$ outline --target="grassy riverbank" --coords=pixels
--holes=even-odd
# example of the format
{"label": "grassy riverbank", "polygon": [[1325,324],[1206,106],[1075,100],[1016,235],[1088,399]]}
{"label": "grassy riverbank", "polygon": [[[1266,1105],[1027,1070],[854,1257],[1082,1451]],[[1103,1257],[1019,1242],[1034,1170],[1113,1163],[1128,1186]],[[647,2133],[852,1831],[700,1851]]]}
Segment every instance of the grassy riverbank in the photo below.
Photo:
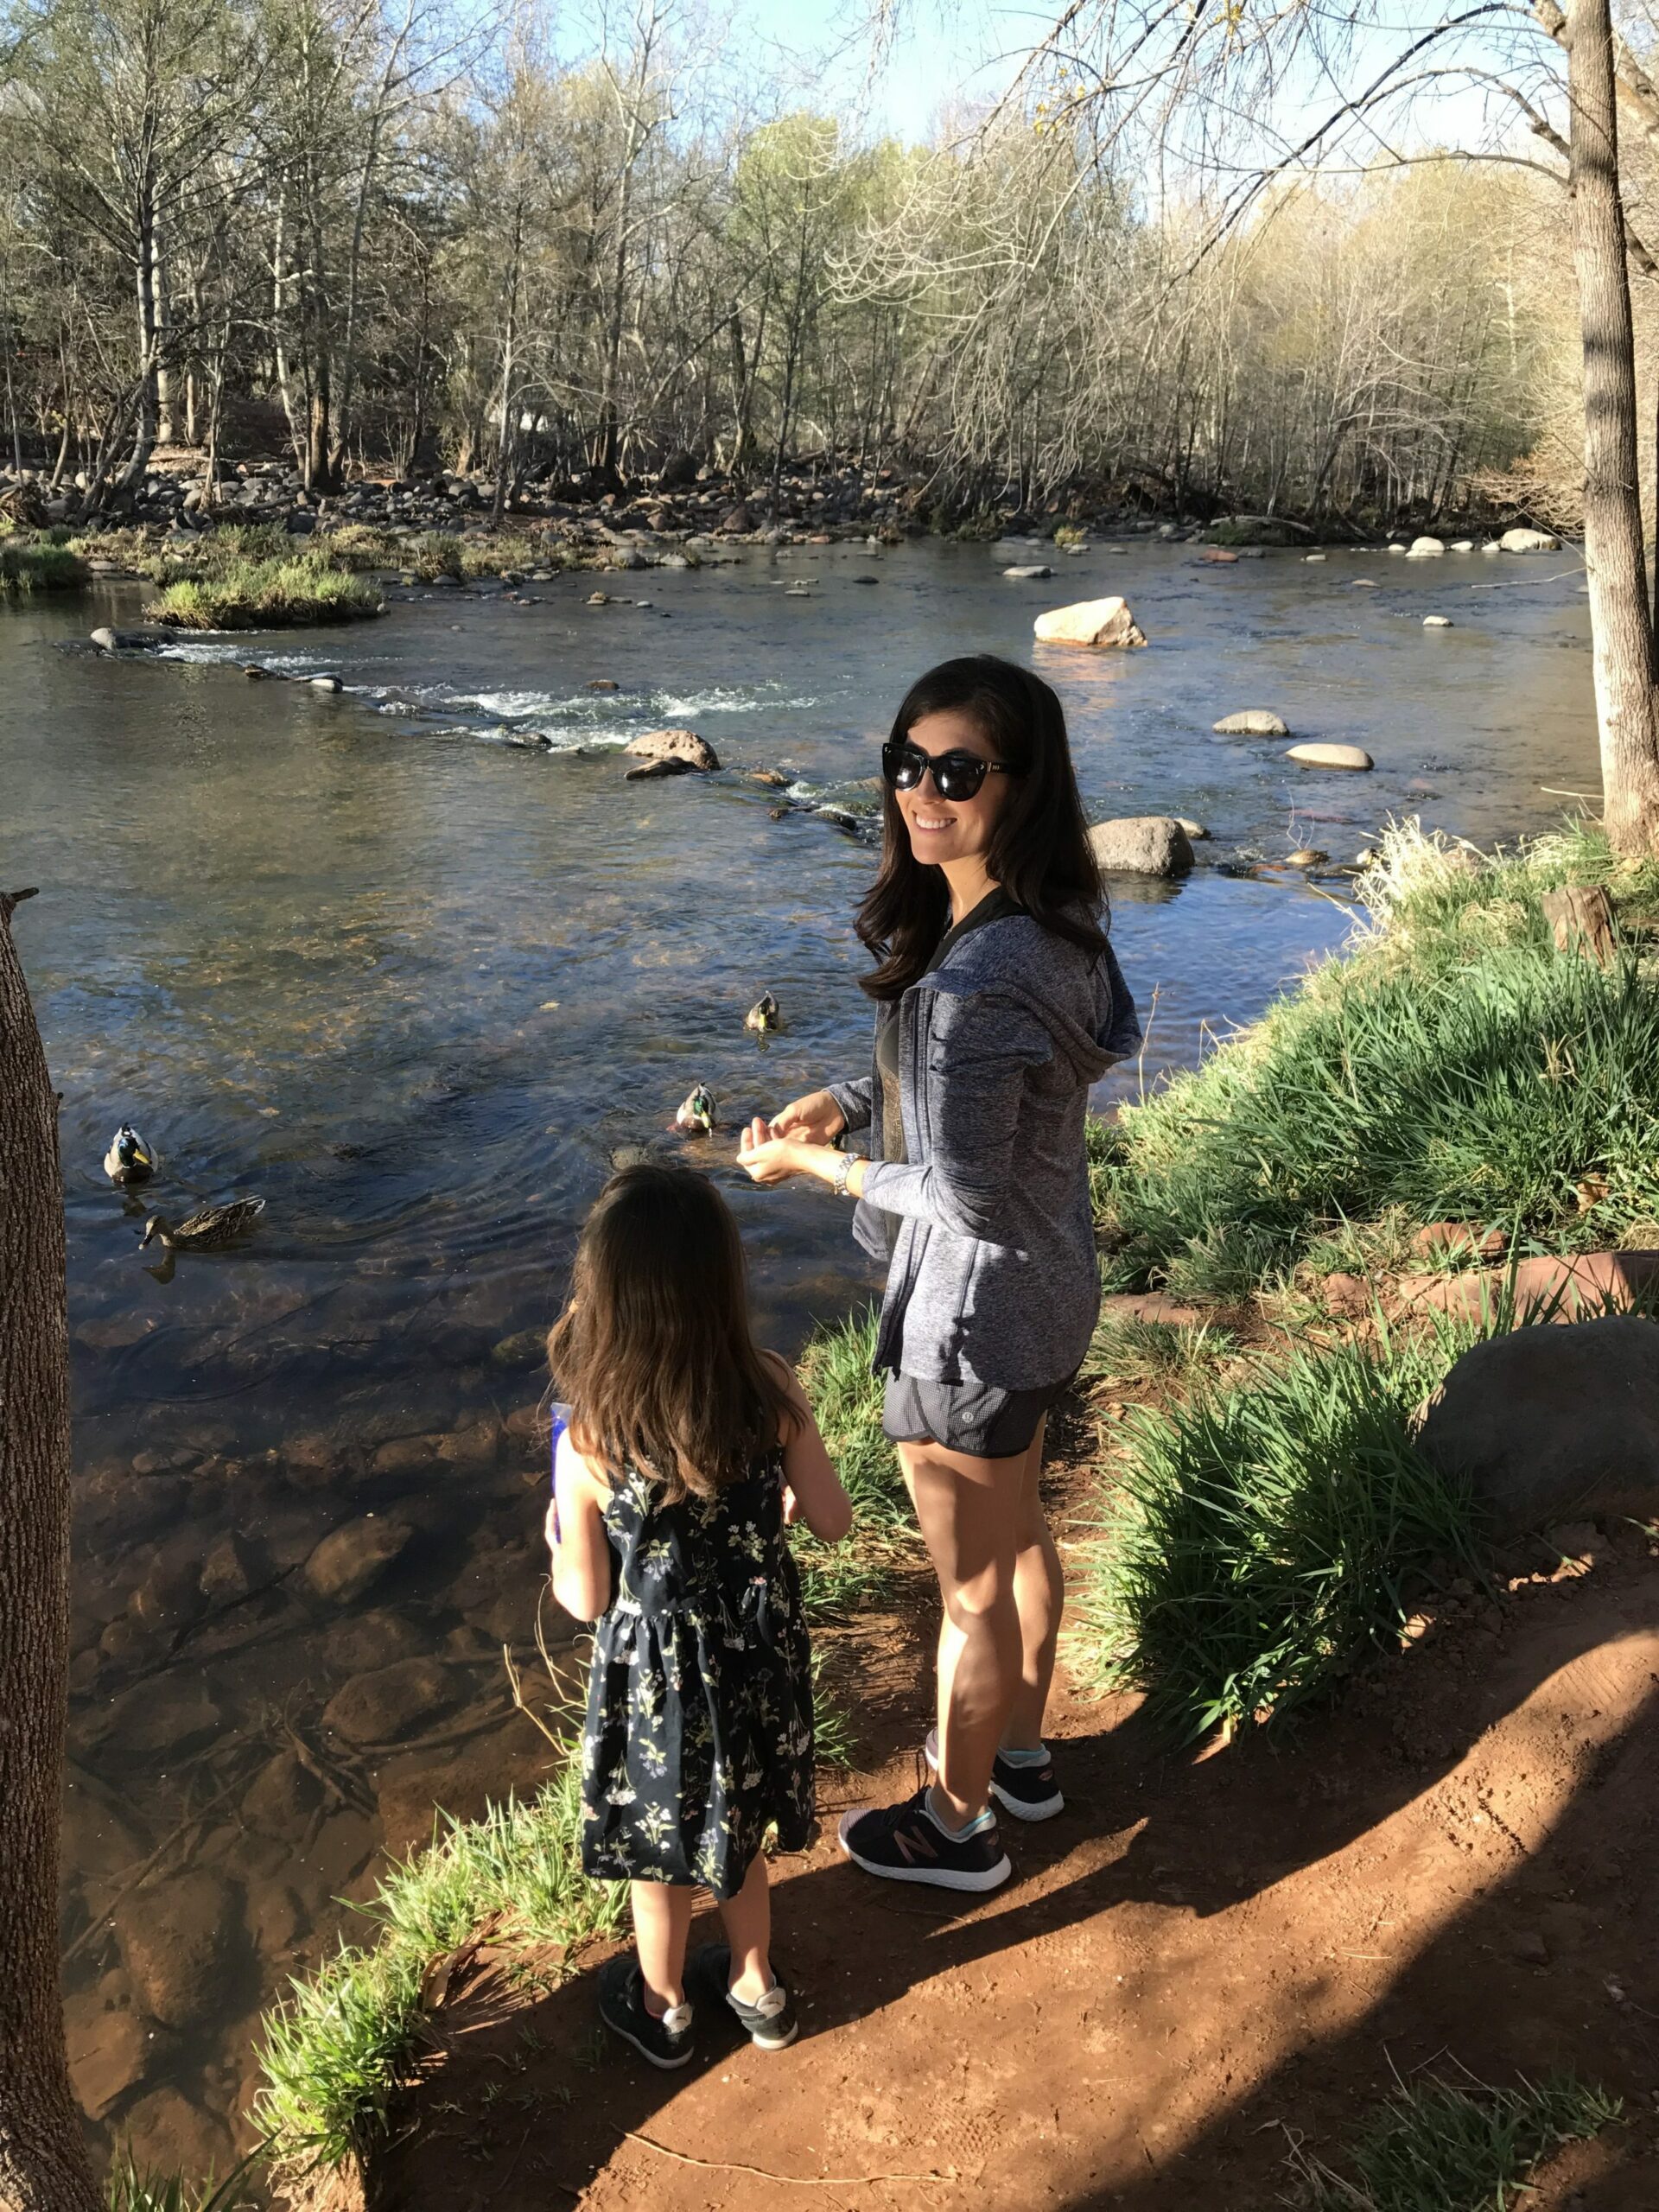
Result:
{"label": "grassy riverbank", "polygon": [[87,569],[72,550],[47,537],[31,538],[16,536],[0,539],[0,600],[29,597],[36,593],[79,588],[89,580]]}

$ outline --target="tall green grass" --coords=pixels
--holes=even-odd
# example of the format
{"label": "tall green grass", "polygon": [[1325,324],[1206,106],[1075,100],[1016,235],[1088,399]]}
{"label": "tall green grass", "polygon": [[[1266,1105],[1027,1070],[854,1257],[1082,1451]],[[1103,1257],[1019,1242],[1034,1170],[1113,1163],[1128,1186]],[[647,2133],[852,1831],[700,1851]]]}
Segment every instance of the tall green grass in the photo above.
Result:
{"label": "tall green grass", "polygon": [[1476,1529],[1466,1487],[1438,1473],[1413,1446],[1412,1414],[1477,1332],[1474,1324],[1447,1325],[1411,1339],[1297,1348],[1280,1359],[1262,1356],[1243,1383],[1199,1393],[1165,1411],[1134,1410],[1122,1432],[1125,1459],[1107,1530],[1089,1557],[1081,1606],[1083,1666],[1099,1687],[1144,1691],[1152,1713],[1188,1741],[1221,1726],[1282,1715],[1332,1688],[1365,1649],[1397,1637],[1416,1592],[1452,1561],[1474,1565]]}
{"label": "tall green grass", "polygon": [[379,613],[382,603],[378,592],[361,577],[335,566],[326,554],[308,552],[276,557],[233,560],[215,567],[211,574],[170,582],[145,610],[149,618],[171,627],[220,631],[292,626],[364,619]]}
{"label": "tall green grass", "polygon": [[[1312,1245],[1394,1208],[1414,1223],[1468,1218],[1585,1249],[1659,1212],[1659,992],[1634,948],[1610,969],[1554,949],[1538,901],[1557,880],[1618,872],[1595,838],[1580,830],[1510,861],[1484,865],[1417,836],[1415,874],[1399,857],[1414,842],[1397,832],[1389,869],[1376,874],[1377,923],[1347,960],[1325,964],[1248,1030],[1094,1139],[1090,1173],[1117,1282],[1160,1281],[1179,1295],[1226,1300],[1292,1269]],[[1575,1187],[1591,1174],[1606,1179],[1606,1196],[1586,1211]],[[1651,896],[1650,870],[1625,880],[1633,901]]]}
{"label": "tall green grass", "polygon": [[80,560],[66,545],[44,540],[23,542],[15,537],[0,542],[0,599],[30,596],[35,593],[77,588],[87,582],[87,571]]}
{"label": "tall green grass", "polygon": [[829,1451],[853,1503],[853,1534],[839,1546],[823,1546],[800,1528],[794,1534],[807,1609],[819,1614],[842,1613],[885,1598],[915,1543],[914,1523],[893,1446],[881,1432],[884,1379],[872,1373],[878,1316],[872,1307],[836,1324],[821,1325],[814,1332],[799,1362],[799,1376]]}
{"label": "tall green grass", "polygon": [[106,2212],[249,2212],[258,2200],[251,2190],[248,2177],[253,2159],[242,2160],[223,2183],[189,2183],[175,2174],[164,2174],[138,2168],[129,2146],[118,2154],[107,2175],[105,2193]]}
{"label": "tall green grass", "polygon": [[1622,2117],[1619,2101],[1565,2074],[1513,2090],[1447,2084],[1432,2078],[1399,2089],[1383,2106],[1351,2150],[1347,2176],[1300,2152],[1292,2160],[1306,2185],[1303,2201],[1318,2212],[1512,2212],[1529,2195],[1529,2177],[1541,2158],[1567,2144],[1591,2139]]}
{"label": "tall green grass", "polygon": [[378,1928],[378,1940],[365,1947],[345,1946],[310,1979],[293,1982],[290,1999],[265,2017],[262,2088],[255,2112],[278,2171],[291,2172],[361,2155],[384,2132],[391,2101],[422,2044],[426,2017],[422,1992],[429,1970],[493,1918],[501,1940],[568,1946],[617,1931],[626,1911],[625,1885],[589,1881],[581,1871],[580,1753],[574,1749],[556,1775],[528,1803],[511,1798],[470,1822],[438,1815],[442,1827],[431,1846],[391,1869],[364,1912]]}

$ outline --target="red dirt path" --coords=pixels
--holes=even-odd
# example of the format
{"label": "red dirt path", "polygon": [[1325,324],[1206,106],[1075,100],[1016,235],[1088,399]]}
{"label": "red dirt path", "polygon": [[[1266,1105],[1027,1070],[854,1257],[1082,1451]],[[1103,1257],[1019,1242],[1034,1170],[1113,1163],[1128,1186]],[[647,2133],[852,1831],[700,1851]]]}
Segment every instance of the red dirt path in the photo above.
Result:
{"label": "red dirt path", "polygon": [[[1656,2212],[1659,2195],[1659,1565],[1633,1535],[1585,1575],[1447,1605],[1423,1638],[1363,1677],[1340,1710],[1310,1722],[1278,1750],[1252,1740],[1194,1759],[1154,1739],[1128,1701],[1062,1700],[1054,1730],[1069,1805],[1060,1820],[1009,1835],[1017,1881],[977,1908],[862,1877],[834,1848],[834,1821],[843,1806],[912,1788],[909,1758],[823,1790],[823,1840],[777,1867],[777,1956],[800,1993],[804,2035],[791,2051],[771,2057],[709,2032],[688,2075],[659,2076],[597,2031],[591,1968],[539,2000],[509,1995],[488,1972],[444,2010],[447,2046],[400,2113],[402,2136],[370,2176],[370,2203],[408,2212],[529,2212],[573,2200],[592,2212],[772,2212],[789,2204],[876,2212],[1117,2207],[1121,2212],[1249,2212],[1294,2200],[1287,2150],[1296,2139],[1333,2164],[1394,2077],[1449,2058],[1495,2083],[1567,2066],[1624,2097],[1628,2125],[1559,2159],[1529,2203],[1539,2212]],[[860,1681],[861,1717],[896,1745],[921,1733],[927,1656],[923,1628],[898,1622]]]}

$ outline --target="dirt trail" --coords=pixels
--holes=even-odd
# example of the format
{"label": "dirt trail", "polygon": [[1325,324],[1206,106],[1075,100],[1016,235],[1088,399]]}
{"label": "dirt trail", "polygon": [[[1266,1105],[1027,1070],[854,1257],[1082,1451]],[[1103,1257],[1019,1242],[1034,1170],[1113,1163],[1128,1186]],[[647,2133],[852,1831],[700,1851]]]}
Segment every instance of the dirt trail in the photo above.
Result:
{"label": "dirt trail", "polygon": [[[1130,1702],[1063,1701],[1055,1728],[1069,1809],[1058,1821],[1009,1836],[1019,1878],[978,1909],[858,1874],[833,1846],[840,1808],[912,1787],[908,1758],[823,1792],[823,1840],[777,1870],[778,1955],[802,1995],[803,2038],[778,2057],[709,2032],[688,2075],[658,2076],[596,2030],[591,1971],[536,2002],[485,1980],[447,2014],[452,2040],[403,2114],[411,2128],[372,2175],[372,2202],[415,2212],[525,2212],[574,2199],[592,2212],[774,2212],[780,2204],[868,2208],[1124,2208],[1126,2212],[1249,2212],[1287,2201],[1292,2138],[1333,2162],[1391,2081],[1446,2054],[1493,2082],[1566,2066],[1623,2095],[1631,2124],[1559,2159],[1533,2206],[1653,2212],[1659,2189],[1659,1566],[1637,1541],[1581,1579],[1527,1585],[1500,1605],[1453,1600],[1421,1640],[1363,1677],[1341,1710],[1311,1722],[1277,1752],[1253,1740],[1194,1760],[1154,1739]],[[913,1623],[881,1672],[889,1719],[920,1734],[927,1637]]]}

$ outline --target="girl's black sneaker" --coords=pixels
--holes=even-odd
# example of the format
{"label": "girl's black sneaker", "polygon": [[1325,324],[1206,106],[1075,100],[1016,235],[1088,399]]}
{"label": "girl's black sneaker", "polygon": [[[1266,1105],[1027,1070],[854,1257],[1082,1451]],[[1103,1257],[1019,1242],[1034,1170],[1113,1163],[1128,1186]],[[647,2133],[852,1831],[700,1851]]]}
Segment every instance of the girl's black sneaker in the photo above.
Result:
{"label": "girl's black sneaker", "polygon": [[[1051,1758],[1046,1754],[1040,1763],[1013,1764],[999,1751],[995,1760],[989,1788],[992,1797],[1016,1819],[1034,1823],[1055,1817],[1064,1811],[1065,1802],[1058,1786]],[[938,1731],[931,1728],[924,1744],[924,1754],[930,1770],[937,1773],[938,1764]]]}
{"label": "girl's black sneaker", "polygon": [[714,2005],[724,2005],[756,2048],[771,2052],[785,2050],[795,2041],[800,2030],[792,2001],[779,1980],[753,2005],[738,1998],[730,1989],[730,1950],[726,1943],[712,1943],[699,1947],[687,1965],[687,1986]]}
{"label": "girl's black sneaker", "polygon": [[598,2006],[602,2023],[658,2069],[674,2070],[686,2064],[694,2055],[693,2011],[690,2001],[671,2010],[659,2019],[645,2009],[642,1974],[636,1958],[625,1955],[607,1961],[598,1975]]}
{"label": "girl's black sneaker", "polygon": [[929,1809],[927,1787],[899,1805],[844,1815],[837,1832],[842,1849],[862,1869],[881,1878],[929,1885],[958,1891],[984,1892],[999,1887],[1011,1875],[1011,1864],[1003,1851],[994,1816],[985,1815],[965,1834],[957,1834],[943,1826]]}

